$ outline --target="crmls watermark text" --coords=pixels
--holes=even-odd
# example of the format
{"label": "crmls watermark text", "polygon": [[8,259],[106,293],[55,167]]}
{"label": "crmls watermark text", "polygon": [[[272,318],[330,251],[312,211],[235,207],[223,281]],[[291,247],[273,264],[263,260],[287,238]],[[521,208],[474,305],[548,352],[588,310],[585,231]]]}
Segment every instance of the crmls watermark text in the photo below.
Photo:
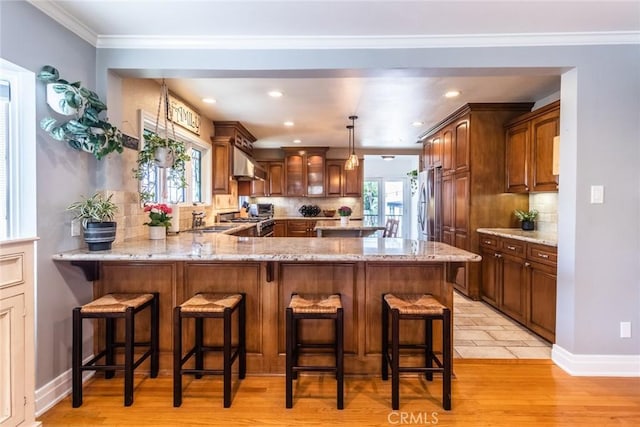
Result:
{"label": "crmls watermark text", "polygon": [[433,425],[438,424],[438,412],[403,412],[393,411],[388,414],[387,419],[388,423],[394,425],[399,425],[403,424],[408,425]]}

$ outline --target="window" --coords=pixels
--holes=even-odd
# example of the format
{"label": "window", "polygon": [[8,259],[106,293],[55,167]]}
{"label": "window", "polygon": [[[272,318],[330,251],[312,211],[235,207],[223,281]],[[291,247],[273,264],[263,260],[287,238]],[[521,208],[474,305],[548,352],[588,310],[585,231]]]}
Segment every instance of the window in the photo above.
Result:
{"label": "window", "polygon": [[[207,189],[210,184],[202,179],[204,170],[211,164],[211,158],[210,148],[194,135],[177,127],[175,131],[175,139],[184,143],[187,149],[191,154],[191,160],[186,165],[185,176],[187,185],[184,189],[179,186],[180,178],[170,169],[165,169],[153,166],[144,171],[140,184],[141,193],[148,194],[147,201],[152,202],[164,202],[176,204],[209,203],[211,199],[204,195],[211,193]],[[141,123],[143,123],[143,135],[154,134],[156,127],[155,118],[141,111]],[[158,133],[164,136],[165,132],[163,126],[158,126]]]}
{"label": "window", "polygon": [[0,58],[0,240],[30,237],[36,236],[36,206],[35,127],[35,74]]}

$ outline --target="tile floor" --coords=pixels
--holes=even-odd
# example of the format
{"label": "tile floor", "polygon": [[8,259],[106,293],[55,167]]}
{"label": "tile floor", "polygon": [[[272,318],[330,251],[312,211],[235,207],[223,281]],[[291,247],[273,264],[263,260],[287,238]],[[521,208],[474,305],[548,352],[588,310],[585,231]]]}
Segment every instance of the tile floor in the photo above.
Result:
{"label": "tile floor", "polygon": [[469,299],[455,291],[454,296],[454,357],[459,358],[523,359],[551,359],[551,344],[528,330],[483,302]]}

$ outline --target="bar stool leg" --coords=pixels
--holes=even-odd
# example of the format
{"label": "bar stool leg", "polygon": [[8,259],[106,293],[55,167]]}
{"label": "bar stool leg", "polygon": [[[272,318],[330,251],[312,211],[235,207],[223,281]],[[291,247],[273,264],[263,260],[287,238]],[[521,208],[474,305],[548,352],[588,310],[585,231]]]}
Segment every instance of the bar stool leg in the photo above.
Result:
{"label": "bar stool leg", "polygon": [[392,410],[399,410],[399,312],[396,308],[391,310],[392,322],[392,353],[391,360],[392,382]]}
{"label": "bar stool leg", "polygon": [[[195,320],[195,369],[202,370],[204,365],[203,360],[204,355],[202,350],[203,344],[203,332],[204,324],[203,326],[204,319],[200,317],[196,317]],[[196,379],[201,379],[203,375],[200,372],[194,375]]]}
{"label": "bar stool leg", "polygon": [[[107,365],[115,365],[114,351],[115,351],[115,318],[105,318],[105,348],[106,346],[105,363]],[[113,378],[115,374],[115,370],[105,370],[104,374],[104,378],[107,379]]]}
{"label": "bar stool leg", "polygon": [[293,326],[292,309],[288,308],[286,310],[286,325],[285,329],[286,341],[286,372],[285,374],[286,390],[285,394],[286,398],[286,408],[292,408],[292,392],[293,370],[293,357],[294,348]]}
{"label": "bar stool leg", "polygon": [[244,380],[246,373],[246,304],[245,302],[246,298],[246,294],[242,294],[242,299],[240,302],[238,317],[238,327],[239,329],[238,334],[239,358],[239,378]]}
{"label": "bar stool leg", "polygon": [[337,391],[337,409],[342,410],[344,406],[344,334],[343,309],[339,308],[337,312],[336,327],[336,349],[337,354],[336,361]]}
{"label": "bar stool leg", "polygon": [[445,309],[443,315],[443,363],[444,367],[443,378],[443,408],[446,410],[451,410],[451,403],[452,399],[451,394],[452,368],[451,336],[451,314],[449,309]]}
{"label": "bar stool leg", "polygon": [[72,407],[75,408],[82,406],[82,372],[80,368],[82,363],[82,322],[80,308],[74,308],[72,318],[73,327],[72,348]]}
{"label": "bar stool leg", "polygon": [[181,307],[175,307],[173,311],[173,394],[174,398],[173,405],[175,407],[181,406],[182,400],[182,376],[181,372],[182,368],[182,326]]}
{"label": "bar stool leg", "polygon": [[125,318],[125,343],[124,382],[124,406],[130,406],[133,402],[133,371],[134,349],[134,341],[135,337],[134,335],[135,325],[133,313],[133,308],[129,307],[126,311]]}
{"label": "bar stool leg", "polygon": [[228,308],[224,308],[224,326],[223,324],[224,331],[223,358],[223,385],[224,407],[228,409],[231,405],[231,380],[232,382],[231,373],[231,336],[232,332],[231,323],[231,310]]}
{"label": "bar stool leg", "polygon": [[150,357],[150,378],[157,378],[159,370],[159,293],[154,293],[153,302],[151,306],[150,335],[151,356]]}
{"label": "bar stool leg", "polygon": [[381,367],[382,379],[384,381],[388,380],[388,340],[389,316],[387,304],[385,300],[384,301],[384,294],[382,297],[382,320],[381,318],[382,338]]}
{"label": "bar stool leg", "polygon": [[[425,363],[427,368],[433,368],[433,321],[429,318],[425,318]],[[428,381],[433,381],[433,372],[427,371],[425,376]]]}

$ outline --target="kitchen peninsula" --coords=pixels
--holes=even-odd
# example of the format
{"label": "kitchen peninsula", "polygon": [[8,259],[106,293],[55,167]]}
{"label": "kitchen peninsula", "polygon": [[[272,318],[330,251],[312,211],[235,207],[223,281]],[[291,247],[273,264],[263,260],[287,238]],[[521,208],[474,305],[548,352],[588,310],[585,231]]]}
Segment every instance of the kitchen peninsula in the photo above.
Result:
{"label": "kitchen peninsula", "polygon": [[362,220],[355,220],[349,221],[348,225],[341,225],[339,221],[330,220],[328,221],[318,221],[313,229],[317,232],[317,237],[373,237],[376,233],[385,229],[383,226],[368,226],[364,225]]}
{"label": "kitchen peninsula", "polygon": [[[345,314],[345,370],[351,374],[374,374],[380,370],[380,310],[382,293],[391,291],[399,293],[429,293],[453,310],[453,287],[446,272],[470,262],[480,262],[480,256],[442,243],[396,239],[370,238],[265,238],[239,237],[216,233],[183,233],[160,241],[141,239],[128,241],[114,246],[112,250],[96,252],[77,250],[56,254],[52,258],[58,262],[69,262],[83,268],[88,280],[93,280],[95,297],[111,292],[160,292],[161,331],[160,342],[161,355],[160,370],[168,374],[172,365],[171,312],[174,307],[198,292],[245,292],[247,299],[247,368],[249,373],[281,374],[284,370],[284,315],[291,293],[341,293]],[[331,327],[319,323],[300,330],[302,336],[322,340],[331,337]],[[403,327],[402,335],[418,339],[424,332],[421,323],[408,324]],[[135,326],[141,334],[149,325],[143,317]],[[438,327],[434,332],[436,349],[441,346]],[[96,341],[102,340],[102,334],[99,328],[95,336]]]}

